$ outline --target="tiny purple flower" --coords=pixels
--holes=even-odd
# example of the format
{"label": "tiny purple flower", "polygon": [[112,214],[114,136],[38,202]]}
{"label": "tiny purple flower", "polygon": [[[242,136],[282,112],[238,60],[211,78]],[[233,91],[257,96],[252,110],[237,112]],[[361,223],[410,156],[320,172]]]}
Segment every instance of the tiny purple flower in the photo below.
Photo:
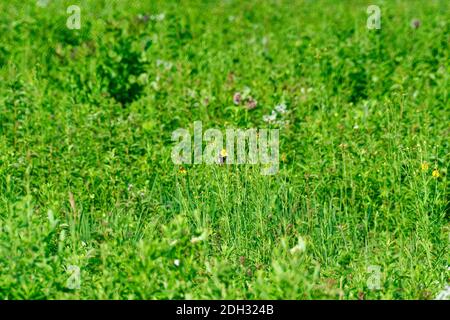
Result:
{"label": "tiny purple flower", "polygon": [[141,22],[146,23],[148,22],[150,18],[149,15],[145,14],[143,15],[139,15],[138,17]]}
{"label": "tiny purple flower", "polygon": [[239,105],[241,102],[241,98],[242,100],[241,94],[238,92],[236,92],[233,97],[233,101],[235,105]]}
{"label": "tiny purple flower", "polygon": [[418,19],[413,19],[411,22],[411,27],[415,29],[418,29],[420,27],[421,23],[422,22]]}
{"label": "tiny purple flower", "polygon": [[255,100],[251,97],[250,97],[247,102],[247,109],[251,110],[252,109],[256,108],[257,104],[257,101]]}

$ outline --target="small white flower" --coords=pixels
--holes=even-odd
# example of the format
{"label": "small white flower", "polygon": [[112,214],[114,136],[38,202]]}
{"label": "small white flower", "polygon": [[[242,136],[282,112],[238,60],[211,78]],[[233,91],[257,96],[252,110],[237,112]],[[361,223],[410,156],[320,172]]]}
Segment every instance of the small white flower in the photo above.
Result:
{"label": "small white flower", "polygon": [[180,260],[179,259],[175,259],[174,261],[174,265],[178,267],[180,264]]}

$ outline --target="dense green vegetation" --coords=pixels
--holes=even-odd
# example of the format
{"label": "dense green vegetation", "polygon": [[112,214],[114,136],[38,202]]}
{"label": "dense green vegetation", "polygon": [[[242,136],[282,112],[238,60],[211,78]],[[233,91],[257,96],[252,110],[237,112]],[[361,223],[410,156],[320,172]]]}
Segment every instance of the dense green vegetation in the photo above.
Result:
{"label": "dense green vegetation", "polygon": [[[0,2],[0,234],[0,299],[140,299],[197,298],[258,299],[432,299],[449,283],[449,221],[448,179],[450,118],[449,87],[450,4],[447,0],[362,1],[302,0],[234,1],[51,1],[45,2],[9,0]],[[257,165],[173,165],[171,133],[178,128],[191,128],[198,119],[205,128],[280,128],[280,171],[274,176],[262,176]],[[81,8],[81,30],[72,30],[66,27],[68,6],[75,4]],[[369,30],[366,25],[370,3],[381,7],[381,29]],[[262,118],[283,102],[288,107],[281,123],[267,123]],[[232,103],[235,92],[245,93],[258,103],[254,109]],[[373,270],[379,268],[379,289],[370,287],[378,279]],[[77,268],[81,271],[78,289]]]}

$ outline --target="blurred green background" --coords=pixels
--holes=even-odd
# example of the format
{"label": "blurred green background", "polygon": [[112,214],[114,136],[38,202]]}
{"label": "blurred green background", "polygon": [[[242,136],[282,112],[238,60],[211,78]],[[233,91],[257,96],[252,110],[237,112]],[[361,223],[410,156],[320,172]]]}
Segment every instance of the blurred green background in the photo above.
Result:
{"label": "blurred green background", "polygon": [[[433,299],[449,279],[449,204],[448,181],[450,108],[449,103],[449,1],[272,1],[43,1],[10,1],[0,2],[0,240],[0,298],[5,299],[330,299]],[[258,166],[175,166],[170,159],[172,130],[190,127],[199,119],[205,128],[280,128],[280,172],[274,176],[261,176]],[[378,5],[381,10],[381,30],[367,29],[367,6]],[[81,29],[72,31],[66,26],[70,4],[81,8]],[[258,102],[254,110],[232,103],[235,92],[245,92]],[[262,118],[283,102],[288,110],[279,123],[267,123]],[[80,269],[79,278],[72,266]]]}

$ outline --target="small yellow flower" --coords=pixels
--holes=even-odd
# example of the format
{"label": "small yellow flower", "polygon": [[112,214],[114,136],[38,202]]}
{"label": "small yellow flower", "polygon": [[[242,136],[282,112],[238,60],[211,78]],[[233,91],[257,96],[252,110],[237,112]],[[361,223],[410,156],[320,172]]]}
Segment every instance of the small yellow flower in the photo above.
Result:
{"label": "small yellow flower", "polygon": [[179,172],[182,174],[186,174],[187,172],[187,171],[184,167],[180,167]]}
{"label": "small yellow flower", "polygon": [[438,169],[434,169],[432,173],[432,176],[435,178],[439,178],[440,177],[440,173],[439,173]]}
{"label": "small yellow flower", "polygon": [[423,171],[427,171],[429,168],[429,164],[427,162],[423,162],[421,165],[422,172]]}
{"label": "small yellow flower", "polygon": [[285,153],[284,152],[281,156],[281,160],[282,162],[286,162],[287,161],[287,157]]}
{"label": "small yellow flower", "polygon": [[227,157],[227,153],[226,149],[222,149],[220,152],[220,156],[223,158],[226,158]]}

